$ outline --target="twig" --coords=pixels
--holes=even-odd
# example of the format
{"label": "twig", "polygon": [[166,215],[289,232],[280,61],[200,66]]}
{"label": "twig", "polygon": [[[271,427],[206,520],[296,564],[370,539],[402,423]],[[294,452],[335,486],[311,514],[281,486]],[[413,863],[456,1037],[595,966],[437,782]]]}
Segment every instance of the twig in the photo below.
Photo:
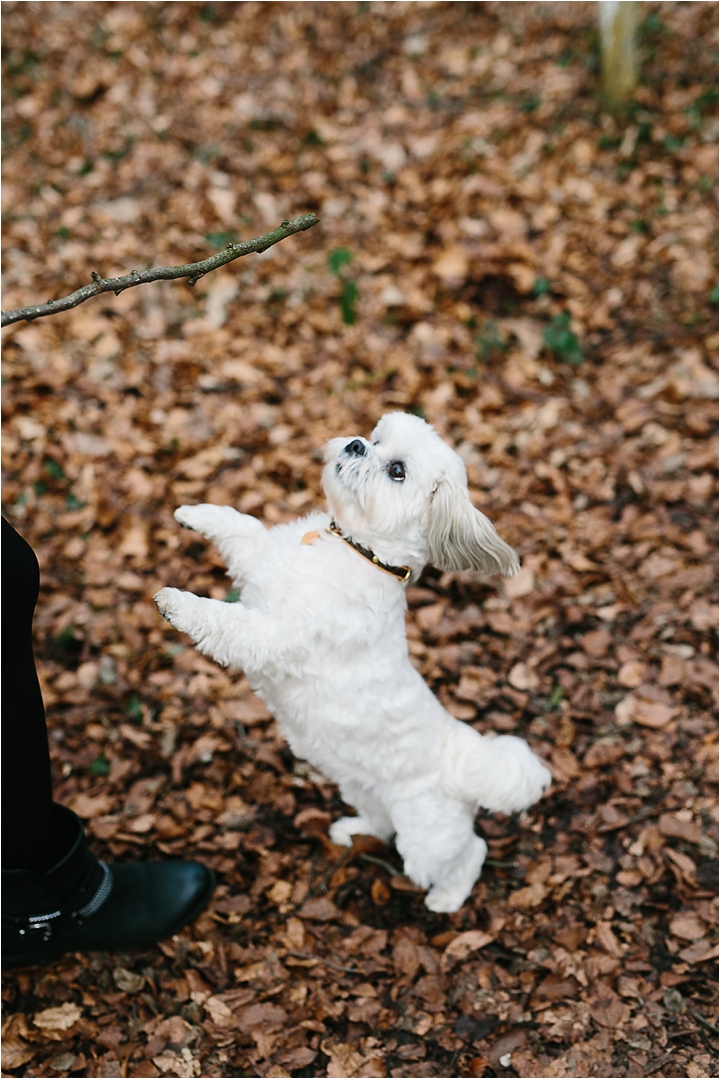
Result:
{"label": "twig", "polygon": [[340,856],[337,861],[331,864],[325,873],[319,885],[311,889],[310,894],[311,897],[322,896],[327,892],[333,875],[345,865],[347,861],[353,857],[354,853],[353,848],[347,848]]}
{"label": "twig", "polygon": [[401,871],[386,861],[378,857],[362,851],[359,855],[361,859],[367,862],[378,866],[382,868],[392,877],[400,875]]}
{"label": "twig", "polygon": [[651,1072],[656,1071],[663,1067],[674,1055],[672,1051],[671,1052],[667,1052],[661,1056],[649,1062],[643,1070],[643,1076],[649,1076]]}
{"label": "twig", "polygon": [[698,1012],[690,1009],[689,1014],[693,1017],[703,1026],[717,1036],[720,1032],[718,1027],[706,1019]]}
{"label": "twig", "polygon": [[[704,1019],[700,1014],[693,1010],[689,1009],[689,1014],[701,1023],[697,1032],[708,1050],[717,1062],[718,1051],[717,1040],[719,1031],[718,1027]],[[712,1038],[706,1031],[711,1031]]]}
{"label": "twig", "polygon": [[658,805],[641,811],[633,816],[616,824],[609,824],[601,826],[595,829],[595,834],[604,834],[613,831],[622,830],[633,824],[640,822],[657,815],[663,812],[663,805]]}
{"label": "twig", "polygon": [[250,240],[229,244],[220,252],[201,261],[174,267],[161,267],[140,271],[134,270],[121,277],[105,279],[95,272],[91,273],[92,283],[81,288],[63,298],[21,308],[2,313],[1,322],[2,327],[24,320],[30,322],[37,318],[72,309],[94,296],[111,291],[118,295],[130,287],[159,280],[187,279],[191,287],[201,278],[210,272],[238,258],[254,252],[262,252],[291,235],[309,229],[320,221],[312,211],[292,221],[284,220],[277,228],[262,236]]}
{"label": "twig", "polygon": [[355,975],[364,973],[356,967],[348,967],[337,964],[332,961],[321,956],[293,950],[287,950],[286,955],[306,961],[312,960],[340,973],[347,973]]}

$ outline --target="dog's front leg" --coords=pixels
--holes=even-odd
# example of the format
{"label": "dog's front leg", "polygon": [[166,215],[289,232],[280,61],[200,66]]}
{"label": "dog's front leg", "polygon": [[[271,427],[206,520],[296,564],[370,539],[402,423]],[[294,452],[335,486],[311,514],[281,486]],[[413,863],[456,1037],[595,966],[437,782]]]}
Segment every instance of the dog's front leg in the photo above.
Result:
{"label": "dog's front leg", "polygon": [[262,613],[246,608],[240,603],[228,603],[219,600],[204,598],[166,586],[153,596],[159,611],[176,629],[189,635],[201,651],[223,666],[246,670],[260,669],[277,657],[289,644],[288,634],[283,631],[283,627]]}
{"label": "dog's front leg", "polygon": [[236,583],[241,584],[245,568],[261,550],[268,538],[268,534],[263,524],[256,518],[239,512],[229,506],[220,506],[209,504],[201,504],[193,506],[184,505],[178,508],[174,514],[176,520],[182,525],[195,531],[213,543],[218,549],[228,569],[230,575]]}

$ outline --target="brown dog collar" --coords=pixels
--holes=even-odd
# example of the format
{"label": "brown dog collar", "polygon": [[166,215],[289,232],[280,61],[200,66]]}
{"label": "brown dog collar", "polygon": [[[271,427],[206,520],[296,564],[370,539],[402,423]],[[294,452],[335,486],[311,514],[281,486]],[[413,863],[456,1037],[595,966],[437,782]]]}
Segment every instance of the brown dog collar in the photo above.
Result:
{"label": "brown dog collar", "polygon": [[383,563],[371,549],[363,547],[362,545],[343,535],[333,519],[326,531],[339,538],[372,564],[382,570],[392,575],[402,583],[406,583],[409,579],[412,573],[412,569],[407,566],[394,566],[389,564]]}

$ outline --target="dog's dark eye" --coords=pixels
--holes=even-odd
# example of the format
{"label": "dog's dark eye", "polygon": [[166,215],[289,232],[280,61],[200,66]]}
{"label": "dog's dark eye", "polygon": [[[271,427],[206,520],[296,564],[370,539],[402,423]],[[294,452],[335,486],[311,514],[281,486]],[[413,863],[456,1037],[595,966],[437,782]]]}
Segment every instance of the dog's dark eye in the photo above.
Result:
{"label": "dog's dark eye", "polygon": [[405,479],[406,472],[403,462],[397,461],[390,464],[388,471],[391,478],[396,481],[401,481]]}

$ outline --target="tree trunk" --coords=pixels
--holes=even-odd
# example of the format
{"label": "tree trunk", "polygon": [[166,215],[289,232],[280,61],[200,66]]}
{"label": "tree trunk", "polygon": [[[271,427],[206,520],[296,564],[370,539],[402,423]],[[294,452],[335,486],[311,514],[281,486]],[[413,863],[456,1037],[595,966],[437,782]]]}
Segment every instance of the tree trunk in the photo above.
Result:
{"label": "tree trunk", "polygon": [[599,4],[601,40],[602,93],[604,103],[609,110],[616,113],[624,111],[628,107],[638,80],[638,68],[635,41],[637,22],[637,3],[624,0],[605,0]]}

